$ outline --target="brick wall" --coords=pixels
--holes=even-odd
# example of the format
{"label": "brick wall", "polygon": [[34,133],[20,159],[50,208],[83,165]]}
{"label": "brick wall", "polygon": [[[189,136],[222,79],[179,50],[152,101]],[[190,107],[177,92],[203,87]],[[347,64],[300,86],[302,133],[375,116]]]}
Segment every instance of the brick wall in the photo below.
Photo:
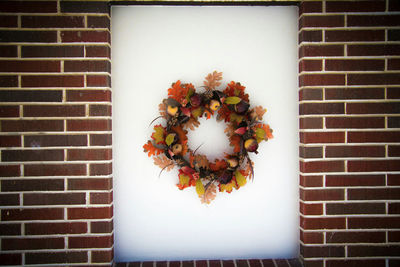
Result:
{"label": "brick wall", "polygon": [[1,131],[0,135],[1,157],[1,192],[0,196],[1,214],[0,234],[1,238],[0,264],[11,265],[78,263],[111,263],[113,256],[113,229],[111,147],[110,37],[110,20],[108,2],[9,1],[0,1],[0,103]]}
{"label": "brick wall", "polygon": [[307,266],[318,267],[351,266],[400,266],[400,260],[400,119],[400,1],[396,0],[376,1],[328,1],[304,2],[300,4],[299,31],[299,54],[300,144],[300,212],[301,254]]}
{"label": "brick wall", "polygon": [[[0,1],[0,113],[1,181],[0,264],[6,265],[55,264],[110,265],[113,258],[112,186],[111,149],[110,19],[108,1]],[[300,167],[300,210],[301,254],[306,266],[317,267],[352,266],[399,266],[400,262],[400,105],[400,2],[396,0],[369,1],[305,1],[300,3],[299,30]],[[296,261],[277,260],[269,261],[250,260],[242,261],[159,262],[156,266],[241,266],[296,266]]]}

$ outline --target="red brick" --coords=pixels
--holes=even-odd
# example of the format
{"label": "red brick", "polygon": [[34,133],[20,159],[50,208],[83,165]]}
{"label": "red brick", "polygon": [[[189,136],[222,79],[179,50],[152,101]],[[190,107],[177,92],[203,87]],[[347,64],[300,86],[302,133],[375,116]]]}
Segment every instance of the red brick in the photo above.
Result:
{"label": "red brick", "polygon": [[103,60],[86,60],[84,61],[65,61],[64,64],[64,71],[67,72],[106,72],[110,73],[111,71],[111,65],[109,61]]}
{"label": "red brick", "polygon": [[321,89],[301,89],[299,92],[299,99],[300,101],[309,100],[322,100],[323,95]]}
{"label": "red brick", "polygon": [[[234,260],[222,260],[222,266],[225,267],[235,267],[235,265],[233,261]],[[194,267],[194,265],[192,261],[183,261],[182,263],[182,267]]]}
{"label": "red brick", "polygon": [[388,236],[388,241],[391,242],[399,242],[400,240],[400,231],[389,231]]}
{"label": "red brick", "polygon": [[387,99],[400,99],[400,88],[387,88]]}
{"label": "red brick", "polygon": [[22,76],[21,79],[22,87],[83,87],[84,83],[84,81],[83,76],[79,75],[59,75],[55,76],[55,75],[51,76],[47,75],[42,75],[38,76]]}
{"label": "red brick", "polygon": [[389,0],[389,11],[400,11],[400,3],[396,0]]}
{"label": "red brick", "polygon": [[370,259],[366,260],[362,259],[353,259],[349,260],[327,260],[326,263],[326,267],[357,267],[361,266],[366,267],[385,267],[385,259]]}
{"label": "red brick", "polygon": [[109,134],[90,134],[90,146],[105,146],[112,145],[112,136]]}
{"label": "red brick", "polygon": [[[303,261],[302,261],[305,267],[324,267],[324,262],[323,260],[307,259],[303,259]],[[274,267],[273,265],[272,267]]]}
{"label": "red brick", "polygon": [[[383,99],[384,97],[384,88],[357,88],[353,89],[347,88],[340,89],[342,88],[326,88],[325,91],[325,98],[328,100],[350,99]],[[352,103],[347,103],[350,104]]]}
{"label": "red brick", "polygon": [[18,77],[16,76],[6,76],[2,75],[1,77],[0,75],[0,87],[17,87],[18,85]]}
{"label": "red brick", "polygon": [[346,227],[346,218],[336,217],[332,217],[312,218],[306,218],[301,216],[300,219],[300,227],[311,230],[312,229],[345,229]]}
{"label": "red brick", "polygon": [[18,165],[0,165],[0,172],[2,177],[9,177],[16,176],[20,176],[20,166]]}
{"label": "red brick", "polygon": [[83,102],[88,102],[92,101],[99,102],[110,102],[111,100],[111,91],[107,90],[67,90],[67,101],[76,102],[82,101]]}
{"label": "red brick", "polygon": [[67,120],[67,131],[111,131],[111,120],[107,119],[83,119],[79,120]]}
{"label": "red brick", "polygon": [[21,53],[22,57],[35,58],[46,58],[53,57],[57,58],[59,57],[63,58],[70,57],[83,57],[84,55],[84,47],[82,46],[22,46],[21,49]]}
{"label": "red brick", "polygon": [[326,12],[374,12],[385,11],[386,5],[385,6],[385,1],[378,1],[374,0],[376,1],[330,1],[326,2]]}
{"label": "red brick", "polygon": [[19,117],[19,106],[0,106],[0,117]]}
{"label": "red brick", "polygon": [[250,267],[261,267],[263,266],[261,262],[261,260],[257,259],[250,259],[248,260]]}
{"label": "red brick", "polygon": [[389,217],[385,216],[387,217],[349,217],[348,220],[348,228],[351,229],[375,229],[373,228],[380,229],[399,229],[400,227],[400,217]]}
{"label": "red brick", "polygon": [[108,263],[112,261],[113,259],[113,251],[111,250],[109,251],[92,251],[92,262],[95,263],[99,263],[106,262]]}
{"label": "red brick", "polygon": [[25,256],[25,263],[27,264],[31,264],[62,263],[80,263],[84,262],[84,263],[88,261],[88,256],[86,251],[84,252],[50,252],[30,253],[26,253]]}
{"label": "red brick", "polygon": [[351,200],[393,200],[400,200],[400,188],[367,188],[365,189],[348,189],[348,199]]}
{"label": "red brick", "polygon": [[19,200],[19,195],[17,194],[0,194],[0,206],[11,206],[20,205]]}
{"label": "red brick", "polygon": [[97,57],[95,58],[102,57],[111,58],[111,52],[109,47],[107,46],[103,46],[99,45],[101,46],[85,46],[86,52],[86,57]]}
{"label": "red brick", "polygon": [[299,105],[299,111],[300,115],[324,114],[344,114],[344,103],[303,103]]}
{"label": "red brick", "polygon": [[112,172],[112,164],[110,163],[102,163],[100,164],[90,164],[90,174],[91,176],[102,175],[110,175]]}
{"label": "red brick", "polygon": [[101,30],[93,31],[87,31],[81,30],[83,31],[62,31],[61,34],[61,38],[62,42],[66,43],[77,42],[102,42],[109,43],[110,41],[110,35],[108,31]]}
{"label": "red brick", "polygon": [[356,128],[385,128],[385,118],[383,117],[327,117],[326,120],[326,126],[328,129],[331,128],[343,128],[347,129]]}
{"label": "red brick", "polygon": [[325,41],[328,42],[349,42],[360,41],[364,42],[373,41],[385,41],[385,31],[383,30],[326,30],[325,33]]}
{"label": "red brick", "polygon": [[42,238],[4,238],[1,240],[2,250],[27,250],[48,249],[63,249],[64,247],[64,238],[53,238],[45,237],[47,238],[40,237]]}
{"label": "red brick", "polygon": [[111,77],[108,75],[88,75],[87,78],[87,86],[90,87],[111,87]]}
{"label": "red brick", "polygon": [[400,146],[388,146],[388,155],[391,157],[400,157]]}
{"label": "red brick", "polygon": [[350,56],[374,56],[393,55],[400,55],[400,45],[396,44],[381,44],[367,45],[364,44],[360,45],[348,45],[347,50],[347,55]]}
{"label": "red brick", "polygon": [[87,23],[89,28],[105,28],[110,29],[110,19],[106,16],[87,16]]}
{"label": "red brick", "polygon": [[307,204],[300,202],[300,213],[304,215],[322,215],[323,213],[323,204]]}
{"label": "red brick", "polygon": [[387,127],[390,128],[400,128],[400,117],[388,117]]}
{"label": "red brick", "polygon": [[96,222],[91,222],[90,225],[91,233],[111,233],[113,230],[113,221],[98,221]]}
{"label": "red brick", "polygon": [[61,176],[68,175],[66,176],[86,175],[86,164],[39,164],[37,165],[24,165],[24,174],[27,176]]}
{"label": "red brick", "polygon": [[399,26],[400,24],[400,15],[390,14],[386,14],[384,15],[380,14],[378,15],[348,15],[347,20],[347,26],[366,26],[370,27],[375,26]]}
{"label": "red brick", "polygon": [[62,100],[62,91],[58,90],[34,90],[36,91],[28,90],[1,90],[0,93],[0,101],[3,102],[61,102]]}
{"label": "red brick", "polygon": [[372,175],[327,175],[326,178],[326,186],[341,186],[339,187],[346,186],[384,186],[385,184],[385,176],[383,175],[376,175],[370,174]]}
{"label": "red brick", "polygon": [[343,215],[350,214],[348,215],[361,214],[385,214],[386,212],[385,203],[327,203],[326,206],[326,214],[329,215]]}
{"label": "red brick", "polygon": [[43,235],[64,234],[76,234],[87,233],[87,223],[85,222],[69,222],[67,223],[61,222],[59,223],[26,223],[25,226],[25,234],[30,235]]}
{"label": "red brick", "polygon": [[57,3],[54,1],[1,1],[0,4],[0,10],[3,12],[29,13],[53,13],[57,12]]}
{"label": "red brick", "polygon": [[306,187],[322,187],[323,183],[323,177],[321,176],[312,176],[300,175],[300,185]]}
{"label": "red brick", "polygon": [[92,116],[111,116],[112,114],[112,109],[110,105],[90,105],[89,108],[89,115]]}
{"label": "red brick", "polygon": [[67,205],[82,204],[86,204],[86,197],[85,193],[25,193],[23,196],[23,204],[26,205]]}
{"label": "red brick", "polygon": [[[249,267],[249,265],[247,261],[248,260],[236,260],[236,266],[239,267]],[[204,267],[207,267],[207,261],[205,265]],[[197,262],[196,263],[197,265]]]}
{"label": "red brick", "polygon": [[316,143],[344,143],[345,139],[345,133],[343,132],[301,132],[300,135],[300,142],[303,143],[307,144]]}
{"label": "red brick", "polygon": [[61,10],[62,12],[71,13],[104,13],[108,14],[110,11],[109,3],[101,1],[77,2],[62,1],[60,4]]}
{"label": "red brick", "polygon": [[24,30],[26,31],[20,30],[17,31],[13,30],[0,30],[0,36],[2,36],[2,42],[22,42],[43,43],[56,43],[57,41],[57,32],[55,31],[32,31]]}
{"label": "red brick", "polygon": [[299,150],[299,156],[303,158],[322,158],[323,156],[323,152],[322,147],[300,147]]}
{"label": "red brick", "polygon": [[388,30],[388,41],[400,41],[400,30],[394,29],[392,30]]}
{"label": "red brick", "polygon": [[70,117],[85,116],[85,106],[83,105],[24,105],[23,108],[23,116],[26,117]]}
{"label": "red brick", "polygon": [[400,137],[399,132],[393,131],[375,131],[373,132],[348,132],[348,142],[353,143],[378,142],[377,143],[397,142],[400,142]]}
{"label": "red brick", "polygon": [[64,179],[30,179],[22,178],[24,179],[2,180],[1,185],[2,192],[11,192],[32,191],[60,191],[64,190]]}
{"label": "red brick", "polygon": [[[207,261],[209,262],[209,267],[221,267],[221,264],[220,260],[211,260]],[[174,263],[179,263],[179,265],[177,265],[171,266],[171,261],[170,263],[170,267],[178,267],[180,266],[180,262],[176,262]]]}
{"label": "red brick", "polygon": [[306,246],[300,245],[300,252],[303,257],[308,258],[312,258],[331,257],[344,257],[345,253],[345,250],[343,246]]}
{"label": "red brick", "polygon": [[[197,260],[196,263],[196,267],[208,267],[207,260]],[[165,263],[165,265],[159,265],[159,262],[155,263],[158,264],[155,266],[160,267],[167,267]],[[246,261],[246,266],[244,267],[248,267],[248,266]]]}
{"label": "red brick", "polygon": [[328,59],[326,60],[325,61],[325,70],[330,71],[365,71],[382,70],[382,72],[385,68],[385,62],[384,60],[376,59],[365,59],[361,60],[351,59],[339,59],[341,60],[333,59]]}
{"label": "red brick", "polygon": [[359,232],[348,231],[344,232],[327,232],[326,235],[326,242],[329,243],[384,243],[386,238],[386,236],[385,232]]}
{"label": "red brick", "polygon": [[388,181],[388,185],[393,186],[400,185],[400,175],[398,174],[387,174]]}
{"label": "red brick", "polygon": [[21,137],[19,136],[10,136],[6,135],[8,136],[0,136],[0,147],[20,147],[21,145]]}
{"label": "red brick", "polygon": [[400,84],[400,75],[393,73],[384,73],[380,74],[348,74],[348,78],[347,81],[348,85],[377,85],[396,84]]}
{"label": "red brick", "polygon": [[22,263],[22,254],[12,253],[1,253],[0,256],[0,260],[1,264],[6,265],[21,265]]}
{"label": "red brick", "polygon": [[400,203],[389,203],[388,212],[390,214],[400,214]]}
{"label": "red brick", "polygon": [[299,43],[306,42],[321,42],[322,40],[322,31],[320,30],[301,30],[301,31],[298,36]]}
{"label": "red brick", "polygon": [[322,2],[311,2],[303,1],[301,2],[300,3],[299,12],[300,14],[309,13],[318,13],[322,12]]}
{"label": "red brick", "polygon": [[318,118],[301,118],[299,119],[300,129],[322,129],[323,127],[323,120],[324,119],[316,117]]}
{"label": "red brick", "polygon": [[112,218],[113,212],[112,207],[99,207],[97,208],[93,207],[91,208],[68,208],[68,219],[72,220],[77,219],[107,219]]}
{"label": "red brick", "polygon": [[339,56],[344,56],[344,46],[342,45],[304,45],[299,48],[299,56],[300,58],[305,57],[310,57]]}
{"label": "red brick", "polygon": [[40,150],[37,149],[33,150],[8,150],[2,151],[2,160],[3,162],[22,161],[63,161],[64,159],[64,151],[60,149],[58,150]]}
{"label": "red brick", "polygon": [[344,25],[344,16],[342,15],[322,15],[324,16],[317,15],[313,16],[309,15],[308,16],[304,16],[300,18],[299,23],[299,28],[316,27],[320,28],[327,27],[343,27]]}
{"label": "red brick", "polygon": [[322,244],[323,242],[324,236],[323,238],[323,233],[319,232],[308,232],[300,231],[300,239],[303,243],[308,244]]}
{"label": "red brick", "polygon": [[30,135],[32,136],[27,135],[24,139],[24,146],[27,147],[46,147],[69,146],[86,146],[87,144],[87,139],[86,135]]}
{"label": "red brick", "polygon": [[90,236],[84,237],[78,236],[80,237],[69,237],[68,248],[107,248],[112,246],[113,241],[111,236]]}
{"label": "red brick", "polygon": [[17,223],[2,223],[0,229],[0,234],[2,237],[7,236],[16,236],[21,235],[21,224]]}
{"label": "red brick", "polygon": [[304,201],[321,201],[340,200],[344,200],[344,190],[342,189],[314,189],[310,190],[310,189],[306,190],[300,189],[300,198]]}
{"label": "red brick", "polygon": [[97,193],[93,192],[91,193],[90,194],[90,204],[111,204],[113,200],[113,196],[112,192],[110,193]]}
{"label": "red brick", "polygon": [[345,83],[345,75],[343,74],[304,74],[299,76],[299,86],[318,86],[337,85],[344,85]]}
{"label": "red brick", "polygon": [[17,220],[18,221],[23,220],[21,221],[44,220],[60,220],[64,219],[64,208],[37,208],[35,209],[5,209],[1,210],[1,215],[2,221],[13,221]]}
{"label": "red brick", "polygon": [[111,149],[69,149],[68,152],[68,156],[67,156],[69,161],[80,160],[110,160],[112,157],[112,153]]}
{"label": "red brick", "polygon": [[400,59],[388,59],[388,70],[400,70]]}
{"label": "red brick", "polygon": [[299,72],[308,71],[321,71],[322,69],[322,60],[304,60],[304,59],[299,62]]}
{"label": "red brick", "polygon": [[342,161],[313,161],[311,162],[301,162],[300,165],[300,171],[303,172],[307,173],[322,172],[343,172],[344,170],[344,162]]}
{"label": "red brick", "polygon": [[21,16],[21,23],[22,27],[33,28],[80,28],[84,27],[84,16]]}
{"label": "red brick", "polygon": [[0,46],[0,57],[18,57],[17,46],[8,46],[2,45],[4,46]]}
{"label": "red brick", "polygon": [[400,169],[400,160],[367,160],[363,161],[359,160],[361,161],[349,161],[348,164],[348,171],[351,172],[376,171],[399,171]]}
{"label": "red brick", "polygon": [[398,252],[400,251],[400,246],[398,245],[388,245],[384,246],[380,245],[379,246],[365,245],[357,245],[359,246],[353,245],[355,246],[348,246],[348,255],[351,257],[358,257],[363,256],[361,257],[374,256],[398,256]]}
{"label": "red brick", "polygon": [[383,146],[327,146],[325,150],[325,155],[327,158],[342,157],[385,157],[385,147]]}
{"label": "red brick", "polygon": [[63,120],[18,120],[14,121],[1,121],[1,130],[4,132],[19,132],[50,131],[63,131],[64,127],[64,125]]}
{"label": "red brick", "polygon": [[0,16],[0,27],[18,27],[18,17],[16,16],[2,16],[4,15]]}
{"label": "red brick", "polygon": [[384,102],[382,103],[347,103],[346,112],[348,114],[396,114],[400,113],[400,102]]}
{"label": "red brick", "polygon": [[108,190],[112,188],[112,179],[110,178],[87,178],[85,179],[68,179],[68,190]]}

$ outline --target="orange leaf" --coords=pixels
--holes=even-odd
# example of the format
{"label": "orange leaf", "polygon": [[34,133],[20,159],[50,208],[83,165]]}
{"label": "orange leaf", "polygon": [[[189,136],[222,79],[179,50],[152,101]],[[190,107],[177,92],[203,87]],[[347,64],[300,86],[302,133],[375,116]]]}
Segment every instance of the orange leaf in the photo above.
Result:
{"label": "orange leaf", "polygon": [[174,126],[170,128],[172,129],[171,130],[177,134],[181,143],[183,144],[184,143],[188,140],[187,135],[187,131],[185,130],[183,130],[181,126]]}
{"label": "orange leaf", "polygon": [[245,87],[240,84],[233,81],[231,81],[228,85],[224,91],[224,93],[228,95],[229,96],[235,96],[239,97],[243,100],[247,102],[249,102],[249,95],[244,92],[245,91]]}
{"label": "orange leaf", "polygon": [[241,148],[241,137],[238,135],[234,135],[230,137],[230,145],[233,146],[234,146],[234,152],[236,153],[240,152]]}
{"label": "orange leaf", "polygon": [[222,72],[220,72],[214,71],[214,72],[207,75],[204,82],[203,82],[205,86],[211,89],[215,89],[215,87],[219,86],[221,83],[218,81],[222,80]]}
{"label": "orange leaf", "polygon": [[151,141],[148,141],[144,146],[143,144],[144,152],[148,152],[148,155],[149,157],[153,155],[158,155],[163,152],[163,150],[158,148],[153,145]]}
{"label": "orange leaf", "polygon": [[273,137],[272,130],[269,125],[263,124],[258,124],[254,127],[256,128],[260,128],[264,130],[266,134],[266,136],[268,139],[272,139]]}
{"label": "orange leaf", "polygon": [[185,99],[190,87],[194,87],[191,85],[187,86],[185,85],[181,85],[181,81],[179,79],[177,82],[172,84],[172,87],[168,89],[168,96],[180,102],[184,99]]}
{"label": "orange leaf", "polygon": [[221,160],[217,159],[216,158],[215,163],[211,163],[210,165],[210,169],[215,172],[221,170],[226,169],[227,167],[227,162],[225,160]]}

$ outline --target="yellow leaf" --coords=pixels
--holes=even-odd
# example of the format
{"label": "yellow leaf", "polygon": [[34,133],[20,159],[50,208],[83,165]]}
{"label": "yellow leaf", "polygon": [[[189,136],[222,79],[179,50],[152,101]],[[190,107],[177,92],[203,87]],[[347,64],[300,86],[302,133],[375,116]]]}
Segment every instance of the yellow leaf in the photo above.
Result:
{"label": "yellow leaf", "polygon": [[243,120],[243,116],[239,115],[235,113],[231,113],[230,116],[230,121],[233,122],[235,121],[239,123]]}
{"label": "yellow leaf", "polygon": [[180,174],[179,177],[179,181],[180,185],[184,186],[188,186],[189,184],[190,177],[184,174]]}
{"label": "yellow leaf", "polygon": [[244,186],[247,182],[245,177],[244,177],[240,171],[235,171],[235,175],[234,173],[237,183],[239,186],[240,187]]}
{"label": "yellow leaf", "polygon": [[155,125],[154,128],[155,132],[153,132],[152,136],[151,136],[154,141],[155,139],[155,143],[158,144],[163,143],[164,141],[164,134],[165,132],[164,127],[163,127],[160,125]]}
{"label": "yellow leaf", "polygon": [[202,107],[198,107],[200,108],[197,108],[193,110],[192,109],[192,113],[191,111],[193,117],[197,119],[199,117],[203,114],[203,110]]}
{"label": "yellow leaf", "polygon": [[196,182],[196,191],[199,197],[201,197],[205,192],[204,186],[200,179],[199,178]]}
{"label": "yellow leaf", "polygon": [[234,96],[232,97],[227,97],[224,102],[226,104],[238,104],[241,100],[241,98]]}
{"label": "yellow leaf", "polygon": [[165,140],[166,144],[169,146],[172,144],[175,138],[175,134],[171,133],[170,135],[169,133]]}
{"label": "yellow leaf", "polygon": [[259,143],[264,140],[265,140],[266,132],[261,128],[257,128],[256,131],[257,142]]}

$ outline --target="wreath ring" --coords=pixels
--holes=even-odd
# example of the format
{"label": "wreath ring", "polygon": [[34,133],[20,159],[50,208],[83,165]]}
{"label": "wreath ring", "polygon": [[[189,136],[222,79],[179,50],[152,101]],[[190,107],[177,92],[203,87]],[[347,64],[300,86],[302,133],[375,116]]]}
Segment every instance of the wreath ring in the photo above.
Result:
{"label": "wreath ring", "polygon": [[[257,153],[259,143],[273,138],[272,131],[268,124],[262,123],[262,118],[266,110],[260,106],[250,109],[249,95],[245,93],[245,87],[234,81],[230,82],[223,91],[215,89],[221,84],[222,76],[221,72],[214,71],[206,76],[204,83],[205,92],[199,93],[191,83],[183,83],[179,80],[168,89],[168,96],[159,106],[160,116],[154,120],[161,118],[165,120],[164,126],[160,124],[154,126],[151,138],[143,147],[149,157],[153,156],[154,164],[159,166],[162,170],[172,170],[176,165],[179,169],[179,177],[178,188],[182,190],[193,185],[202,203],[209,203],[216,197],[217,185],[220,192],[231,193],[233,189],[238,189],[246,184],[248,179],[254,178],[253,164],[248,153]],[[193,130],[200,125],[199,118],[205,116],[209,119],[216,114],[218,122],[224,120],[227,124],[225,132],[228,137],[234,152],[226,155],[224,159],[217,159],[213,162],[209,161],[206,156],[196,153],[197,149],[193,151],[188,148],[187,128]]]}

